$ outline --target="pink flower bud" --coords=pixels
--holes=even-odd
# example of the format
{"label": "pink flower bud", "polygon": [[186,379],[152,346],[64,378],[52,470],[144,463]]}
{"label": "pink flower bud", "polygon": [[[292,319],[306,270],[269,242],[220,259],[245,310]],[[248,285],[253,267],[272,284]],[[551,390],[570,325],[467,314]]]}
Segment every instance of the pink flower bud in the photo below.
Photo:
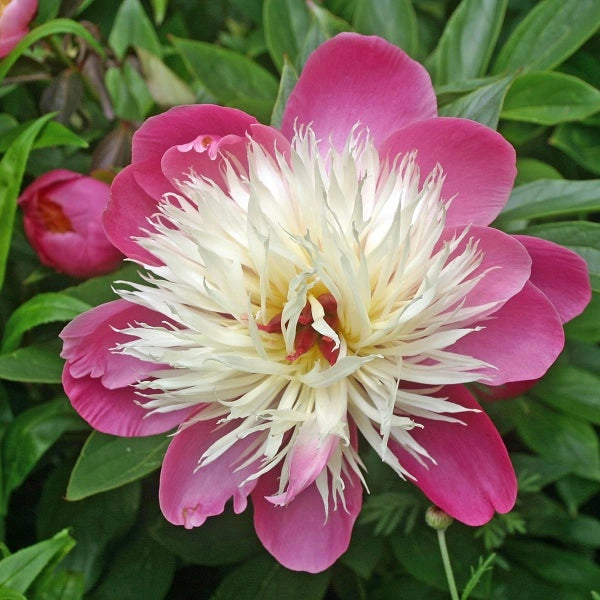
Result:
{"label": "pink flower bud", "polygon": [[28,31],[28,25],[37,11],[38,5],[38,0],[0,0],[0,57],[5,57]]}
{"label": "pink flower bud", "polygon": [[109,199],[110,186],[96,179],[66,170],[55,170],[42,175],[26,188],[19,199],[19,204],[23,211],[25,232],[30,242],[38,254],[42,263],[60,271],[76,277],[90,277],[111,271],[119,265],[123,255],[107,240],[102,224],[102,213]]}

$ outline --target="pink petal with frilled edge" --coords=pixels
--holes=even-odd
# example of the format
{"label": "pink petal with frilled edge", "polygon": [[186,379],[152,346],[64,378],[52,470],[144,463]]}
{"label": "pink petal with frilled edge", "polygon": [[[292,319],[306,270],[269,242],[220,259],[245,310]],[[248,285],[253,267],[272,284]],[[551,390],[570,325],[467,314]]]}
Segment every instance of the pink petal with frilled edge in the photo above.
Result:
{"label": "pink petal with frilled edge", "polygon": [[313,417],[304,422],[300,428],[298,436],[286,462],[289,469],[289,483],[284,493],[266,498],[275,505],[282,505],[291,502],[295,497],[312,484],[325,467],[332,454],[339,444],[339,438],[331,434],[324,439],[320,439],[318,423],[315,414]]}
{"label": "pink petal with frilled edge", "polygon": [[442,192],[444,198],[449,199],[456,195],[447,213],[446,225],[476,224],[487,225],[493,221],[505,204],[510,194],[516,173],[515,150],[498,132],[476,122],[465,119],[440,117],[413,124],[392,134],[383,145],[381,154],[392,159],[398,155],[418,150],[417,161],[420,169],[422,182],[439,162],[446,177]]}
{"label": "pink petal with frilled edge", "polygon": [[481,382],[490,385],[498,385],[508,382],[540,378],[553,363],[564,346],[564,332],[558,313],[544,294],[532,284],[528,282],[521,291],[502,306],[499,310],[475,325],[482,325],[484,329],[469,334],[448,348],[448,350],[480,359],[496,367],[481,370],[489,378]]}
{"label": "pink petal with frilled edge", "polygon": [[[454,252],[449,257],[448,262],[462,254],[470,241],[477,242],[477,247],[482,253],[482,262],[468,278],[474,279],[487,271],[485,275],[466,297],[465,306],[475,306],[482,305],[492,302],[504,302],[519,292],[528,280],[531,272],[531,260],[525,248],[511,236],[498,230],[487,227],[471,226]],[[460,236],[464,230],[464,226],[445,227],[438,246]]]}
{"label": "pink petal with frilled edge", "polygon": [[167,413],[152,413],[135,403],[144,400],[129,386],[112,389],[106,388],[99,379],[88,376],[74,378],[65,367],[63,374],[62,382],[66,393],[76,411],[95,429],[101,432],[113,435],[128,437],[153,435],[171,430],[187,417],[188,411],[183,410]]}
{"label": "pink petal with frilled edge", "polygon": [[192,142],[200,135],[224,136],[229,134],[244,136],[249,126],[258,121],[253,117],[236,109],[207,104],[200,104],[175,107],[159,115],[147,119],[134,135],[132,143],[132,163],[154,158],[159,166],[162,155],[172,146]]}
{"label": "pink petal with frilled edge", "polygon": [[368,128],[378,146],[394,131],[413,122],[434,117],[437,112],[436,99],[429,75],[426,70],[397,47],[378,37],[369,37],[351,33],[343,33],[326,42],[311,54],[304,67],[297,84],[290,96],[283,117],[282,132],[289,139],[293,137],[295,125],[311,125],[317,137],[326,143],[331,138],[336,148],[342,148],[353,126],[358,122]]}
{"label": "pink petal with frilled edge", "polygon": [[128,385],[148,376],[152,371],[165,366],[139,360],[133,357],[109,352],[116,344],[133,339],[115,330],[136,323],[159,325],[164,321],[164,317],[158,313],[122,300],[117,300],[97,307],[78,316],[64,328],[60,335],[63,340],[63,349],[61,356],[66,359],[63,375],[63,386],[76,411],[96,429],[105,433],[124,436],[135,436],[150,435],[170,430],[185,418],[188,411],[184,410],[171,413],[150,415],[148,411],[135,403],[144,400]]}
{"label": "pink petal with frilled edge", "polygon": [[[517,491],[516,477],[503,441],[489,417],[483,411],[453,414],[467,425],[436,420],[415,419],[424,425],[423,429],[414,428],[409,434],[424,447],[437,464],[425,459],[425,467],[394,441],[390,443],[390,448],[410,474],[416,477],[416,483],[431,501],[453,517],[468,525],[478,526],[488,522],[496,512],[505,513],[511,510],[515,502]],[[435,394],[467,408],[482,410],[473,397],[463,386],[447,386]]]}
{"label": "pink petal with frilled edge", "polygon": [[155,363],[142,361],[133,357],[109,351],[118,344],[130,341],[135,338],[116,331],[138,323],[159,326],[165,321],[165,317],[159,313],[123,300],[117,300],[96,307],[78,316],[66,326],[60,334],[63,344],[61,356],[67,360],[65,367],[74,378],[80,378],[88,375],[94,378],[101,378],[102,385],[109,389],[120,388],[144,378],[151,372],[164,367]]}
{"label": "pink petal with frilled edge", "polygon": [[134,175],[134,165],[129,165],[118,174],[112,183],[110,197],[107,207],[103,215],[103,223],[106,234],[111,243],[128,257],[152,265],[160,264],[157,259],[139,245],[133,238],[146,236],[142,229],[151,230],[152,226],[147,220],[157,212],[157,201],[142,190],[135,180]]}
{"label": "pink petal with frilled edge", "polygon": [[581,313],[590,301],[591,297],[591,288],[586,261],[577,254],[570,250],[552,242],[529,236],[517,235],[516,239],[525,246],[533,261],[530,281],[545,294],[556,309],[562,321],[567,322]]}
{"label": "pink petal with frilled edge", "polygon": [[202,421],[181,429],[174,437],[168,448],[161,471],[159,496],[161,509],[165,517],[172,523],[190,528],[202,525],[207,517],[221,514],[228,500],[233,497],[235,513],[239,513],[246,509],[248,495],[256,485],[256,481],[243,482],[260,468],[260,461],[256,460],[249,465],[239,468],[248,458],[246,454],[256,441],[256,434],[237,440],[233,446],[213,461],[197,469],[198,462],[209,447],[235,428],[234,424],[217,425],[216,420]]}
{"label": "pink petal with frilled edge", "polygon": [[345,509],[339,499],[335,508],[331,492],[329,500],[329,513],[326,519],[323,500],[314,482],[286,506],[276,506],[266,499],[278,488],[277,473],[270,472],[262,476],[252,495],[255,528],[259,538],[267,550],[284,566],[292,570],[316,573],[325,570],[335,562],[348,548],[353,526],[362,506],[362,484],[352,470],[349,474],[342,475],[345,483]]}

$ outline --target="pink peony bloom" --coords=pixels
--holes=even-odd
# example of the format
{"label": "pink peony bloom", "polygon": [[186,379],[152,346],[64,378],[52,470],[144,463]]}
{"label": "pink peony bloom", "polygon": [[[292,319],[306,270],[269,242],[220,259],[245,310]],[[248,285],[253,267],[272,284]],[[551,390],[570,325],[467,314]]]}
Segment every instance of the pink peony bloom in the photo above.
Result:
{"label": "pink peony bloom", "polygon": [[[116,177],[104,222],[111,242],[146,268],[146,284],[132,284],[119,292],[122,298],[81,315],[64,329],[64,387],[77,411],[97,430],[117,435],[150,435],[179,427],[168,448],[160,478],[160,506],[169,522],[191,528],[220,513],[231,498],[236,513],[244,510],[251,495],[256,532],[266,548],[287,568],[316,572],[326,569],[346,550],[362,501],[364,473],[357,451],[358,433],[400,477],[412,480],[437,506],[464,523],[477,526],[512,508],[516,494],[516,477],[499,433],[464,385],[472,381],[495,385],[541,377],[563,348],[562,319],[580,313],[591,295],[585,265],[577,255],[544,241],[511,236],[488,226],[506,204],[515,175],[515,151],[497,132],[470,120],[437,117],[436,100],[428,72],[399,49],[379,38],[346,33],[327,41],[310,56],[286,107],[281,133],[238,110],[209,105],[179,107],[148,120],[133,137],[133,162]],[[546,263],[562,263],[559,284]]]}
{"label": "pink peony bloom", "polygon": [[89,277],[113,271],[119,264],[124,256],[108,241],[102,225],[102,214],[108,202],[110,191],[109,185],[96,179],[73,172],[60,169],[46,173],[37,179],[24,190],[18,201],[23,211],[24,226],[27,237],[37,253],[42,263],[59,271],[77,277]]}
{"label": "pink peony bloom", "polygon": [[28,25],[33,18],[38,8],[38,0],[0,0],[0,58],[8,55],[13,48],[28,31]]}

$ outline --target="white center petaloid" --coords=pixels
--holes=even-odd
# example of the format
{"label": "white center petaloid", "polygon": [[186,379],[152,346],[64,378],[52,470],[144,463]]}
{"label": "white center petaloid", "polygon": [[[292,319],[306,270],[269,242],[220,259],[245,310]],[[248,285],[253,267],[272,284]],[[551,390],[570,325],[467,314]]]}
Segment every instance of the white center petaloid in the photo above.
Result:
{"label": "white center petaloid", "polygon": [[441,241],[447,204],[441,197],[443,173],[438,166],[420,186],[414,153],[383,163],[369,136],[352,133],[342,153],[330,149],[324,157],[310,128],[296,134],[289,157],[268,151],[250,140],[247,171],[232,159],[225,166],[226,190],[192,172],[179,185],[180,193],[166,196],[152,222],[154,230],[138,242],[162,262],[162,266],[146,266],[145,285],[131,284],[132,289],[119,291],[125,299],[165,314],[164,327],[151,327],[139,322],[124,330],[132,339],[115,350],[158,364],[152,378],[137,383],[141,404],[151,413],[199,407],[191,422],[216,418],[237,424],[199,458],[199,468],[221,455],[242,437],[255,435],[251,451],[240,458],[240,464],[262,461],[255,478],[284,460],[279,494],[288,486],[290,455],[297,440],[315,439],[317,445],[339,438],[316,482],[325,501],[331,492],[344,503],[342,471],[352,468],[361,478],[360,461],[350,442],[350,418],[379,455],[402,476],[410,476],[387,447],[390,436],[421,461],[434,459],[411,436],[414,416],[458,422],[448,414],[463,412],[465,408],[432,395],[441,385],[478,381],[484,362],[446,349],[474,329],[468,325],[490,310],[491,306],[465,306],[464,298],[485,274],[474,274],[483,259],[476,240],[463,241],[469,230],[448,241]]}

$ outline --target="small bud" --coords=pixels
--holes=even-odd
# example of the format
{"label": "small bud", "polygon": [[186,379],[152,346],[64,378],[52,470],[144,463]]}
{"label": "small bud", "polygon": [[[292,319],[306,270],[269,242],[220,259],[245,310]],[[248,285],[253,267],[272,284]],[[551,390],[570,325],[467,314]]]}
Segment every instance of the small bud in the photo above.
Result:
{"label": "small bud", "polygon": [[75,277],[90,277],[112,271],[118,267],[123,256],[110,242],[107,238],[102,225],[102,213],[109,200],[110,186],[102,181],[63,169],[58,169],[42,175],[24,190],[18,202],[23,212],[24,228],[28,239],[36,251],[42,263]]}
{"label": "small bud", "polygon": [[428,508],[426,512],[425,519],[426,523],[432,528],[436,530],[444,530],[448,528],[452,523],[454,519],[440,508],[434,505],[433,505]]}

